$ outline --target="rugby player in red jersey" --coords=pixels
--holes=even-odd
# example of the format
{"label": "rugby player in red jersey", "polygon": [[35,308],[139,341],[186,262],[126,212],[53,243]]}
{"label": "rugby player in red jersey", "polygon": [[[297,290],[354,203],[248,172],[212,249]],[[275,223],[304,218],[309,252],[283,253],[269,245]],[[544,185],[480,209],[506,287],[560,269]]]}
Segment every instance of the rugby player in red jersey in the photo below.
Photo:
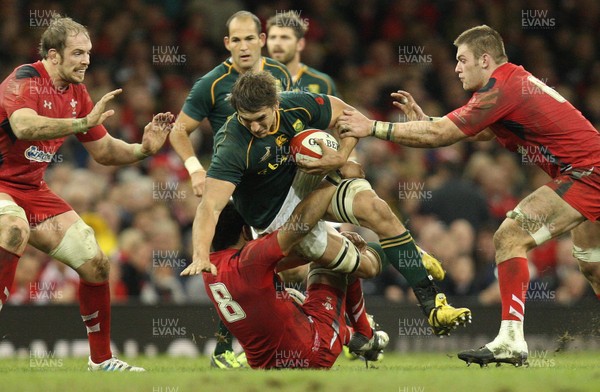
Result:
{"label": "rugby player in red jersey", "polygon": [[590,282],[596,295],[600,298],[600,225],[597,221],[600,217],[600,134],[584,116],[558,93],[521,67],[508,62],[501,36],[490,27],[483,25],[466,30],[455,40],[457,65],[455,70],[465,89],[474,92],[468,103],[441,118],[433,118],[426,116],[410,95],[402,90],[391,95],[399,101],[394,104],[403,110],[412,121],[405,123],[388,123],[370,120],[357,111],[348,111],[339,119],[338,126],[345,130],[343,137],[360,137],[373,136],[411,147],[436,147],[450,145],[464,139],[477,140],[490,140],[495,137],[502,146],[523,155],[530,162],[534,162],[551,176],[552,180],[523,199],[514,210],[510,211],[496,233],[494,239],[502,308],[502,320],[498,336],[482,348],[459,353],[459,358],[469,363],[503,362],[521,365],[526,363],[528,352],[523,330],[525,298],[529,282],[527,251],[570,230],[574,243],[573,254],[578,260],[580,269]]}
{"label": "rugby player in red jersey", "polygon": [[[333,365],[342,349],[342,345],[356,338],[347,326],[344,318],[347,275],[312,264],[308,277],[307,297],[303,304],[297,303],[288,292],[280,290],[283,286],[275,270],[278,264],[313,228],[326,212],[336,188],[328,184],[311,193],[298,204],[282,228],[253,241],[250,228],[235,209],[232,202],[228,203],[220,214],[212,244],[214,252],[210,254],[210,260],[217,268],[216,276],[209,272],[202,273],[205,288],[221,319],[243,347],[249,364],[252,368],[328,368]],[[361,249],[360,262],[370,265],[367,269],[380,269],[381,258],[386,256],[377,244],[367,244],[355,232],[345,236]],[[388,342],[388,335],[382,331],[373,331],[373,336],[363,348],[362,354],[367,359],[375,359]]]}
{"label": "rugby player in red jersey", "polygon": [[94,159],[102,165],[123,165],[137,162],[156,153],[166,140],[174,119],[170,113],[158,113],[145,128],[141,144],[130,144],[109,135],[101,123],[115,111],[105,109],[107,103],[120,93],[120,89],[107,93],[95,106],[82,82],[90,62],[91,41],[87,29],[72,19],[55,15],[41,38],[40,47],[41,61],[17,67],[0,85],[0,309],[7,299],[14,279],[17,263],[28,243],[73,268],[80,276],[79,296],[81,316],[86,327],[90,347],[89,370],[132,371],[144,371],[139,367],[135,367],[113,357],[110,347],[110,300],[108,279],[110,263],[97,244],[93,231],[68,204],[49,189],[43,178],[44,172],[67,136],[75,135]]}

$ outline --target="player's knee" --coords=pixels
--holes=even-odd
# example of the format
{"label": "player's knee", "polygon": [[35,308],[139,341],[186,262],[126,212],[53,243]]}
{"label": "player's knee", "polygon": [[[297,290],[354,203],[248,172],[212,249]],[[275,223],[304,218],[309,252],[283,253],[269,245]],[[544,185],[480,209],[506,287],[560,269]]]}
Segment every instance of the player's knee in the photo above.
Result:
{"label": "player's knee", "polygon": [[359,268],[361,256],[360,253],[354,244],[346,238],[342,237],[342,245],[334,259],[326,265],[326,268],[338,273],[349,274],[354,273]]}
{"label": "player's knee", "polygon": [[600,285],[600,263],[596,262],[589,262],[578,260],[579,268],[582,273],[586,278],[590,282],[595,285]]}
{"label": "player's knee", "polygon": [[7,248],[16,249],[23,247],[28,242],[30,230],[28,223],[24,220],[15,216],[3,216],[1,222],[2,238],[3,242]]}
{"label": "player's knee", "polygon": [[92,265],[94,272],[95,277],[98,281],[103,282],[108,280],[110,271],[110,262],[107,256],[103,252],[99,252],[97,256],[90,261]]}
{"label": "player's knee", "polygon": [[363,279],[370,279],[378,276],[380,272],[380,268],[367,258],[363,257],[360,265],[356,273],[352,275]]}
{"label": "player's knee", "polygon": [[[355,214],[355,203],[366,203],[360,201],[364,196],[365,192],[363,191],[372,189],[368,181],[361,179],[348,179],[342,181],[338,187],[331,201],[331,210],[337,221],[342,222],[351,223],[356,225],[360,225],[359,219]],[[357,210],[365,210],[361,207],[358,207]],[[365,216],[362,217],[364,220]]]}
{"label": "player's knee", "polygon": [[109,267],[103,265],[109,261],[103,261],[104,256],[95,239],[94,233],[93,229],[81,220],[78,220],[69,227],[63,236],[62,240],[53,250],[49,252],[50,256],[68,265],[79,272],[81,277],[86,280],[97,281],[99,275],[108,277],[108,273],[101,272]]}
{"label": "player's knee", "polygon": [[5,247],[9,248],[10,251],[22,251],[29,238],[30,229],[24,209],[11,200],[0,200],[0,240]]}
{"label": "player's knee", "polygon": [[590,248],[583,248],[576,245],[573,245],[572,255],[581,263],[593,265],[597,264],[600,265],[600,247]]}
{"label": "player's knee", "polygon": [[519,239],[523,240],[524,234],[516,222],[512,220],[505,220],[495,233],[493,239],[494,245],[496,250],[502,250],[509,249],[519,244]]}

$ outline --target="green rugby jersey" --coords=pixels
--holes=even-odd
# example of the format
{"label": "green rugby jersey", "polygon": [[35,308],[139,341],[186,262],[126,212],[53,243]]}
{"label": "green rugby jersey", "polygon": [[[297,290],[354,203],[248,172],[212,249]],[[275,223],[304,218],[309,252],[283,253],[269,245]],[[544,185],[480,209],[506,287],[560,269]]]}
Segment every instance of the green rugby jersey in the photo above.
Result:
{"label": "green rugby jersey", "polygon": [[335,84],[330,76],[306,65],[302,63],[302,66],[296,77],[296,81],[293,82],[292,91],[301,91],[338,96]]}
{"label": "green rugby jersey", "polygon": [[[196,81],[185,101],[182,111],[187,115],[197,121],[201,121],[207,117],[215,134],[220,129],[226,121],[228,117],[234,113],[234,110],[227,99],[235,82],[240,74],[233,66],[230,58],[216,67],[208,73]],[[268,71],[279,81],[282,91],[287,91],[291,90],[292,77],[286,67],[277,61],[267,57],[262,57],[261,61],[262,65],[261,70]]]}
{"label": "green rugby jersey", "polygon": [[277,115],[275,131],[263,138],[256,138],[239,122],[237,115],[231,116],[222,129],[216,133],[212,161],[207,173],[208,177],[230,182],[237,186],[233,194],[233,201],[236,209],[249,225],[263,230],[272,222],[280,209],[288,193],[297,170],[290,153],[290,141],[295,134],[305,129],[313,128],[326,130],[331,120],[331,106],[328,96],[319,94],[286,92],[281,94],[280,105]]}

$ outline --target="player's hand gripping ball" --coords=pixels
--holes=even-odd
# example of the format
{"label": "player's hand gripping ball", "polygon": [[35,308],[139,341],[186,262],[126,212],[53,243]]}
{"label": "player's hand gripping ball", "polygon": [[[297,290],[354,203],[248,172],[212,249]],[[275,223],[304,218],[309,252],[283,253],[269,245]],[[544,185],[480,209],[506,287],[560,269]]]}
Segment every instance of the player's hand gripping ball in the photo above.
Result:
{"label": "player's hand gripping ball", "polygon": [[339,150],[339,143],[331,134],[317,129],[309,129],[298,133],[292,139],[290,143],[290,150],[295,162],[303,160],[312,161],[318,160],[322,157],[323,153],[321,146],[317,143],[317,139],[322,139],[326,146],[335,150]]}

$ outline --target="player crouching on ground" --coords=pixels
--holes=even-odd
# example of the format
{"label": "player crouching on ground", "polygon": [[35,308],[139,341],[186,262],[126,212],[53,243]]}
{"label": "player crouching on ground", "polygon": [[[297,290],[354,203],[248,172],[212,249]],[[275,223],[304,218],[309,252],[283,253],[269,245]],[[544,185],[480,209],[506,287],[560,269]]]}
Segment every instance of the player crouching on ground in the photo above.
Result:
{"label": "player crouching on ground", "polygon": [[[207,272],[203,273],[206,291],[217,309],[219,316],[243,347],[249,364],[253,368],[330,368],[335,362],[344,344],[360,346],[360,354],[374,359],[388,344],[388,335],[382,331],[373,331],[373,337],[364,343],[360,334],[352,335],[345,321],[345,302],[347,275],[311,264],[308,280],[308,294],[302,306],[288,294],[275,289],[281,285],[275,271],[277,265],[312,229],[326,212],[336,187],[326,184],[311,193],[297,205],[288,221],[278,230],[256,240],[251,240],[250,228],[236,211],[231,202],[224,208],[218,220],[212,245],[215,252],[210,254],[210,261],[217,269],[216,275]],[[380,269],[383,253],[377,244],[368,244],[353,232],[346,237],[360,248],[361,263],[369,264],[369,268]]]}

